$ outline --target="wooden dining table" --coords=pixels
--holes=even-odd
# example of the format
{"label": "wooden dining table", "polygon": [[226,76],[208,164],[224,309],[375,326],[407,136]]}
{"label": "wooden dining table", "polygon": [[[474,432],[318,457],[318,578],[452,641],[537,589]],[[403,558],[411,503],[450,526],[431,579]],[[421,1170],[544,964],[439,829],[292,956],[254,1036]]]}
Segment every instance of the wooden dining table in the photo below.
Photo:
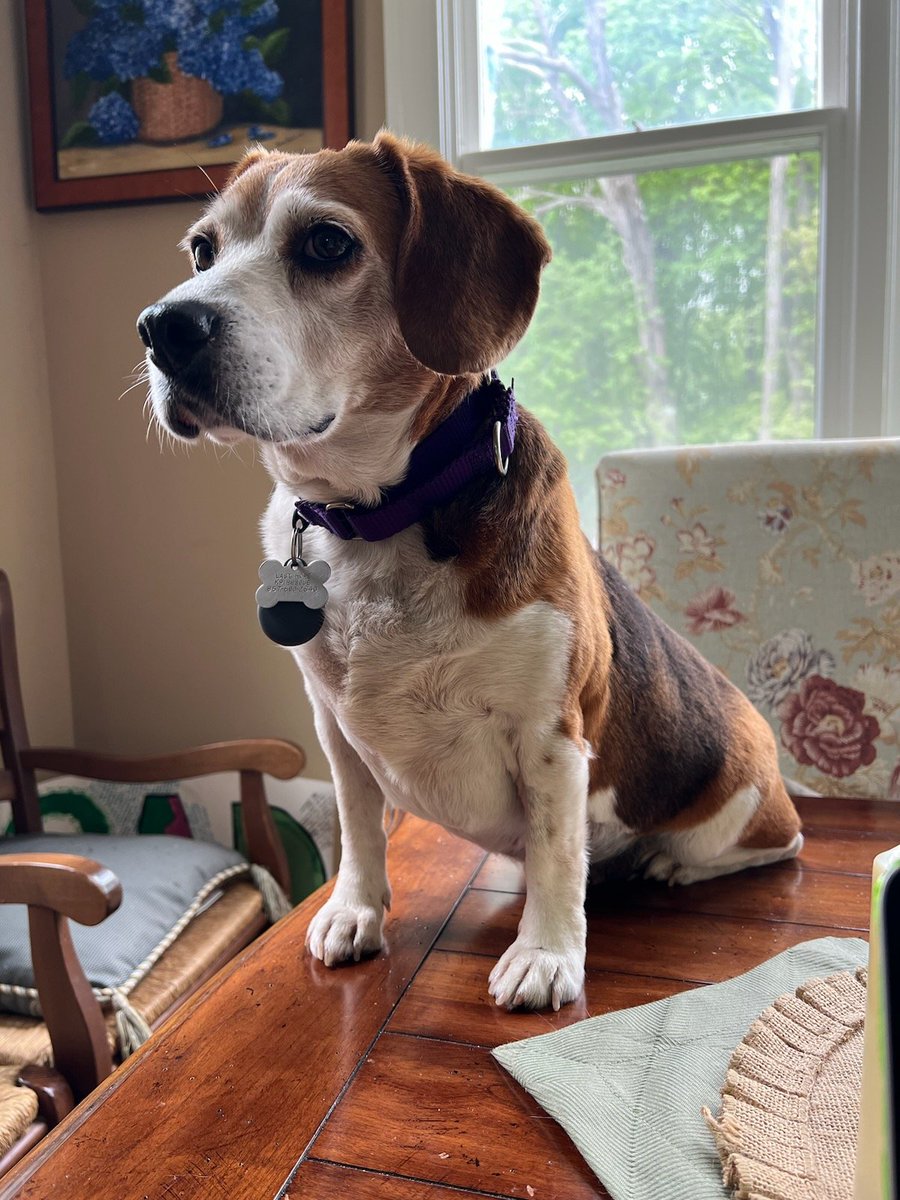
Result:
{"label": "wooden dining table", "polygon": [[577,1200],[608,1195],[560,1127],[511,1079],[491,1056],[492,1046],[736,976],[798,942],[827,935],[864,936],[868,928],[871,868],[874,855],[900,842],[900,804],[834,799],[798,800],[807,839],[800,859],[681,888],[641,882],[599,885],[589,893],[587,975],[583,996],[559,1012],[507,1012],[490,1001],[486,980],[493,962],[514,938],[523,902],[523,870],[412,816],[402,820],[388,842],[394,905],[386,923],[386,951],[364,962],[329,970],[304,951],[306,926],[332,886],[324,885],[226,967],[0,1182],[0,1199],[64,1197],[68,1200],[308,1200],[461,1200],[465,1197],[523,1197],[527,1200]]}

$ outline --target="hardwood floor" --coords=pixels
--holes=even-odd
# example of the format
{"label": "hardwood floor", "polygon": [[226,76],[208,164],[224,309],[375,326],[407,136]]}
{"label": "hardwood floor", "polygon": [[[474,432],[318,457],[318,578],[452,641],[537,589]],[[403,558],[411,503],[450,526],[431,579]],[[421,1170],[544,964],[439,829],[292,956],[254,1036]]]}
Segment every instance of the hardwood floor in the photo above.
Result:
{"label": "hardwood floor", "polygon": [[900,842],[900,805],[801,800],[807,842],[800,860],[678,889],[648,883],[596,887],[589,896],[587,979],[584,996],[558,1013],[509,1013],[496,1007],[487,995],[487,972],[514,936],[524,898],[521,867],[492,857],[412,817],[403,821],[389,844],[395,906],[387,924],[388,951],[364,964],[328,971],[302,950],[306,925],[327,891],[309,899],[217,977],[0,1185],[0,1198],[66,1195],[102,1200],[300,1199],[451,1200],[467,1197],[521,1197],[525,1200],[576,1200],[607,1195],[561,1130],[489,1056],[492,1046],[739,974],[797,942],[829,934],[862,936],[867,928],[871,863],[875,853]]}

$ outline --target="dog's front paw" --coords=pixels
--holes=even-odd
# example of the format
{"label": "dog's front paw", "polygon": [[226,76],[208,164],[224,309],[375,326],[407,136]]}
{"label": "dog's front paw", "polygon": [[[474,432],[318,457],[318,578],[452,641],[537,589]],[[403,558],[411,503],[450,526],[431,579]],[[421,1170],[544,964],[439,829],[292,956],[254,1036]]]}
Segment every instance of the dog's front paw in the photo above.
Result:
{"label": "dog's front paw", "polygon": [[310,922],[306,938],[306,944],[311,954],[330,967],[349,960],[358,961],[365,955],[377,953],[384,946],[382,933],[384,916],[383,906],[376,907],[365,904],[349,904],[332,897],[323,906]]}
{"label": "dog's front paw", "polygon": [[584,978],[584,949],[580,948],[558,951],[525,944],[518,940],[512,944],[498,961],[489,976],[489,992],[498,1005],[509,1008],[522,1007],[537,1009],[551,1005],[556,1012],[561,1006],[574,1000],[582,990]]}

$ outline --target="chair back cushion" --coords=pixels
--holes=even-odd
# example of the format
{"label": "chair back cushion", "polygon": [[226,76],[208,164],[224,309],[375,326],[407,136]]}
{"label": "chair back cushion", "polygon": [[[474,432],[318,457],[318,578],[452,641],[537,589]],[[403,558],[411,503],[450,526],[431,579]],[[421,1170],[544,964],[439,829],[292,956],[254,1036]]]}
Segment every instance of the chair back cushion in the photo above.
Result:
{"label": "chair back cushion", "polygon": [[[0,853],[69,853],[97,860],[113,871],[123,885],[123,899],[119,909],[97,926],[87,927],[70,922],[73,943],[86,976],[100,1000],[111,999],[114,990],[126,996],[189,922],[218,897],[224,884],[249,872],[249,865],[237,852],[212,843],[165,835],[136,837],[42,834],[0,839]],[[36,1016],[40,1014],[31,961],[26,908],[18,906],[0,905],[0,1008]]]}
{"label": "chair back cushion", "polygon": [[[53,833],[109,834],[118,836],[163,834],[188,837],[229,846],[248,856],[240,807],[240,781],[237,771],[179,780],[131,783],[92,780],[73,776],[58,776],[42,781],[39,788],[43,830]],[[337,870],[337,815],[333,784],[303,777],[281,780],[266,776],[265,789],[275,825],[284,846],[290,868],[292,901],[298,904]],[[0,833],[25,833],[13,821],[10,803],[0,800]]]}
{"label": "chair back cushion", "polygon": [[641,597],[743,690],[773,726],[784,776],[819,794],[900,798],[900,438],[719,446],[624,452],[604,456],[598,468],[601,548]]}

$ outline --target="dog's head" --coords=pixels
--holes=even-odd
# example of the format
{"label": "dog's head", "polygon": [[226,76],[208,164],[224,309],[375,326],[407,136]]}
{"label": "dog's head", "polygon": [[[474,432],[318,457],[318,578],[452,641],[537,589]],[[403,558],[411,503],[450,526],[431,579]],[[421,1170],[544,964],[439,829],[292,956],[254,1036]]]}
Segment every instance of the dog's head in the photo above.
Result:
{"label": "dog's head", "polygon": [[373,144],[351,143],[346,149],[299,156],[254,149],[237,165],[228,184],[183,240],[195,274],[141,314],[137,328],[147,348],[153,409],[158,420],[175,435],[190,441],[205,432],[222,441],[247,434],[305,464],[304,474],[329,479],[334,473],[328,464],[376,450],[382,429],[398,442],[411,426],[411,412],[440,377],[481,373],[504,356],[524,334],[537,301],[540,271],[551,255],[539,225],[495,187],[455,171],[435,152],[382,133]]}

